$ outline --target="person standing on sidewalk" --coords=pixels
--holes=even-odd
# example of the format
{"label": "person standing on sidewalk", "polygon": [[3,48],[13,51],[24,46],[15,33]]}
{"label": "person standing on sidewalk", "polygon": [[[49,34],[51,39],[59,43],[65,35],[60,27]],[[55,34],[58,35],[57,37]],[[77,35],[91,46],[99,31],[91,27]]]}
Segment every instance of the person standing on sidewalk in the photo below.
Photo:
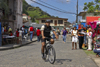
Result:
{"label": "person standing on sidewalk", "polygon": [[59,39],[60,32],[59,28],[57,28],[56,32],[58,36]]}
{"label": "person standing on sidewalk", "polygon": [[29,28],[30,36],[30,41],[32,41],[34,29],[32,26]]}
{"label": "person standing on sidewalk", "polygon": [[90,32],[87,33],[88,41],[88,51],[91,51],[92,49],[92,29],[90,28],[87,30]]}
{"label": "person standing on sidewalk", "polygon": [[17,29],[16,34],[17,44],[19,44],[19,29]]}
{"label": "person standing on sidewalk", "polygon": [[24,26],[22,26],[22,39],[24,39],[25,31]]}
{"label": "person standing on sidewalk", "polygon": [[63,41],[65,44],[66,40],[67,30],[64,28],[62,35],[63,35]]}
{"label": "person standing on sidewalk", "polygon": [[84,34],[86,30],[83,26],[83,25],[80,26],[82,27],[78,29],[78,33],[79,43],[79,49],[82,49],[83,41],[84,43]]}
{"label": "person standing on sidewalk", "polygon": [[41,33],[40,29],[38,28],[36,32],[37,36],[37,41],[39,42],[40,41],[40,37]]}
{"label": "person standing on sidewalk", "polygon": [[19,32],[19,39],[21,45],[22,43],[22,29],[20,29]]}
{"label": "person standing on sidewalk", "polygon": [[[53,32],[53,39],[55,39],[55,34]],[[55,28],[54,26],[54,31],[56,31]]]}
{"label": "person standing on sidewalk", "polygon": [[78,32],[76,29],[76,27],[74,27],[74,30],[72,32],[72,51],[74,48],[74,42],[75,44],[75,49],[77,49],[77,47],[78,35],[77,36]]}

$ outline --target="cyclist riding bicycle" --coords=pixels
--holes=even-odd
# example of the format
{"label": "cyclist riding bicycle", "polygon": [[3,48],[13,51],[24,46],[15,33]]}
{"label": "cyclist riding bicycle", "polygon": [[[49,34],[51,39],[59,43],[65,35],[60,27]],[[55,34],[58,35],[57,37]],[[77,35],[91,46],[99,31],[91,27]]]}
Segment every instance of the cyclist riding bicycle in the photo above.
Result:
{"label": "cyclist riding bicycle", "polygon": [[51,20],[50,22],[50,20],[46,20],[45,25],[44,24],[41,28],[41,32],[42,38],[41,37],[42,47],[41,49],[42,55],[43,60],[45,58],[44,55],[44,48],[46,43],[46,39],[47,41],[48,39],[45,38],[50,38],[49,41],[53,44],[54,42],[55,41],[51,38],[50,33],[52,30],[55,35],[57,39],[58,38],[56,33],[50,25]]}

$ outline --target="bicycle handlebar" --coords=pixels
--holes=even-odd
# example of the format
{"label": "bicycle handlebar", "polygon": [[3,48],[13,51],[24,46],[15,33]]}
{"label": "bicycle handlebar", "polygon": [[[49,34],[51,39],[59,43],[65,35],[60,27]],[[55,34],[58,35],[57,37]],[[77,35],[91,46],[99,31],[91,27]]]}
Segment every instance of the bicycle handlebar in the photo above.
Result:
{"label": "bicycle handlebar", "polygon": [[46,37],[44,38],[46,39],[50,39],[52,38]]}

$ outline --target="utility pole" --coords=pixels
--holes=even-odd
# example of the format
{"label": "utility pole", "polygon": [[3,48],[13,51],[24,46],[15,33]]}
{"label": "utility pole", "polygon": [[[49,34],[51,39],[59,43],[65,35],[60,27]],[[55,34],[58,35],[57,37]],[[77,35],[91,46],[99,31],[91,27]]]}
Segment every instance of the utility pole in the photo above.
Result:
{"label": "utility pole", "polygon": [[[76,23],[78,23],[78,0],[77,0],[76,11]],[[66,0],[68,2],[71,0]]]}
{"label": "utility pole", "polygon": [[76,13],[77,11],[76,19],[76,23],[78,23],[78,0],[77,1],[77,6],[76,6],[77,8]]}

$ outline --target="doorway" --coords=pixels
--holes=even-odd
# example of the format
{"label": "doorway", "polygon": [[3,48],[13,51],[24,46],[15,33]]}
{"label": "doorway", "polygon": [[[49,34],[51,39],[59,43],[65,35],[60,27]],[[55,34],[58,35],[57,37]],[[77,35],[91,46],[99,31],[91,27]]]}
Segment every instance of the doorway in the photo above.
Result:
{"label": "doorway", "polygon": [[57,20],[55,20],[54,25],[57,26]]}

